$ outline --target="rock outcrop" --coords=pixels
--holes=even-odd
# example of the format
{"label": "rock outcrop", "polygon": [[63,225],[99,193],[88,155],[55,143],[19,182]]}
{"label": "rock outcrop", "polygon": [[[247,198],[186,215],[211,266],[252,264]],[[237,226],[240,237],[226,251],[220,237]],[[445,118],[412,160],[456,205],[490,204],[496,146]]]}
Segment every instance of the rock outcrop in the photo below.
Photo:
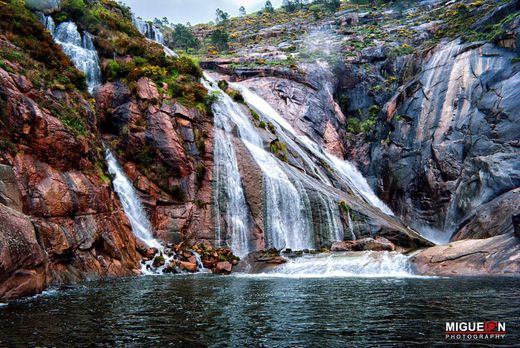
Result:
{"label": "rock outcrop", "polygon": [[[18,65],[12,65],[9,72],[0,68],[0,98],[2,102],[1,118],[2,128],[0,132],[3,144],[11,144],[7,149],[3,147],[0,152],[0,261],[2,270],[0,278],[0,299],[4,300],[39,293],[49,285],[110,276],[132,275],[138,272],[138,259],[134,237],[125,216],[109,182],[105,181],[101,153],[101,146],[89,132],[96,133],[96,119],[93,111],[82,95],[76,92],[51,94],[34,88],[18,70]],[[60,108],[75,108],[80,107],[85,118],[76,122],[85,122],[86,131],[80,134],[61,119]]]}
{"label": "rock outcrop", "polygon": [[333,243],[331,247],[331,251],[396,251],[396,246],[391,242],[383,237],[378,237],[374,238],[364,238],[352,241],[347,241],[337,242]]}
{"label": "rock outcrop", "polygon": [[[177,243],[181,241],[214,240],[214,227],[211,205],[212,200],[213,136],[212,120],[206,117],[204,113],[194,108],[188,108],[178,103],[166,94],[161,95],[155,83],[147,78],[141,78],[137,83],[136,92],[132,93],[125,84],[119,82],[107,83],[99,88],[96,94],[97,108],[100,112],[101,129],[108,144],[113,147],[130,179],[138,191],[151,219],[157,237],[163,241]],[[166,91],[169,86],[162,86]]]}
{"label": "rock outcrop", "polygon": [[[510,50],[499,48],[490,44],[463,45],[456,41],[439,46],[431,55],[423,59],[426,63],[423,71],[415,81],[414,86],[404,89],[401,96],[390,101],[386,108],[390,130],[387,142],[375,144],[371,150],[372,171],[381,184],[382,194],[398,213],[411,223],[431,225],[448,233],[456,232],[480,211],[479,207],[520,185],[519,146],[520,122],[520,91],[516,87],[520,82],[518,67],[511,63],[516,54]],[[503,221],[510,220],[510,216],[503,216]],[[520,203],[516,194],[512,199]]]}
{"label": "rock outcrop", "polygon": [[[291,126],[300,133],[307,135],[321,144],[331,153],[339,157],[344,157],[344,149],[341,139],[344,134],[346,120],[334,98],[333,94],[335,90],[336,78],[327,68],[317,64],[307,64],[303,68],[304,75],[297,80],[277,77],[256,77],[245,80],[242,83],[263,98],[280,113]],[[237,75],[240,80],[241,75]]]}
{"label": "rock outcrop", "polygon": [[491,275],[518,276],[520,273],[520,244],[517,237],[512,234],[507,234],[485,239],[464,240],[451,243],[447,245],[429,248],[412,257],[411,261],[417,273],[425,275],[458,276],[474,276]]}

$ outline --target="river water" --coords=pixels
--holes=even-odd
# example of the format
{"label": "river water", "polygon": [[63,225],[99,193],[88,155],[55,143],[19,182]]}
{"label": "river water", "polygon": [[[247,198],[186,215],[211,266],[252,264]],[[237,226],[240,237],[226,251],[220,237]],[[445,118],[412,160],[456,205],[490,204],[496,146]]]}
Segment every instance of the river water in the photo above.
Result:
{"label": "river water", "polygon": [[[512,346],[520,342],[520,279],[496,278],[289,278],[246,276],[218,276],[201,274],[188,276],[148,276],[87,283],[66,290],[54,291],[29,299],[17,301],[0,308],[0,346],[119,346],[142,347],[146,346],[277,347],[292,347],[396,346],[425,345],[445,346],[444,330],[446,321],[473,321],[496,320],[506,322],[508,334],[505,340],[488,342]],[[485,341],[465,342],[469,346],[482,346]]]}

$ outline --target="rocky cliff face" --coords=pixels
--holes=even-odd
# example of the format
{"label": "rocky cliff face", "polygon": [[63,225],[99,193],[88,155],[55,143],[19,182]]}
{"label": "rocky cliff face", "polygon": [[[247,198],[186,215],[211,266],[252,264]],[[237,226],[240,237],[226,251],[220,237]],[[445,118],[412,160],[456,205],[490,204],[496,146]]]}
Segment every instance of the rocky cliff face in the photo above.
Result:
{"label": "rocky cliff face", "polygon": [[[334,51],[347,55],[343,61],[325,63],[330,56],[319,55],[316,63],[292,63],[292,67],[274,66],[286,46],[269,46],[270,39],[256,39],[261,43],[239,46],[243,56],[225,60],[213,60],[207,63],[219,71],[233,74],[234,79],[249,87],[269,101],[296,130],[312,137],[336,155],[355,161],[387,204],[411,226],[430,231],[440,240],[480,239],[512,234],[520,212],[519,187],[519,90],[518,40],[519,36],[518,1],[511,1],[495,7],[489,4],[482,7],[467,3],[455,5],[436,1],[427,11],[433,19],[441,8],[454,17],[402,28],[375,11],[348,23],[331,22],[327,30],[320,29],[323,37],[338,45]],[[339,49],[342,36],[355,41],[368,30],[371,38],[382,34],[366,25],[377,21],[384,22],[385,39],[350,56],[348,48]],[[400,47],[388,41],[388,33],[403,32],[408,30],[415,31],[417,35],[409,36]],[[436,45],[429,41],[433,35],[439,37],[446,33],[464,36],[466,41],[445,39]],[[289,40],[297,59],[308,52],[295,49],[300,46],[309,49],[305,43]],[[505,249],[505,243],[495,243],[493,238],[485,247],[494,251]],[[274,27],[266,29],[283,38],[291,37],[285,30],[277,31]],[[505,259],[493,263],[498,270],[509,261]],[[261,58],[272,63],[258,63],[258,52],[263,52]],[[453,11],[454,7],[467,13],[460,17]],[[314,30],[310,25],[304,26],[309,33]],[[347,14],[336,13],[336,19]],[[470,41],[480,37],[486,41]],[[410,45],[423,46],[412,50]],[[455,244],[463,250],[466,245]],[[518,242],[513,237],[508,243]]]}
{"label": "rocky cliff face", "polygon": [[146,77],[137,81],[136,90],[132,93],[124,83],[107,83],[99,89],[96,96],[97,108],[100,112],[100,123],[106,142],[115,149],[124,166],[125,170],[139,192],[148,212],[157,237],[167,242],[200,239],[214,242],[214,226],[211,207],[212,201],[212,164],[213,130],[212,121],[203,110],[185,107],[164,93],[160,93],[155,83]]}
{"label": "rocky cliff face", "polygon": [[[8,71],[0,68],[0,99],[2,103],[1,124],[2,146],[0,172],[0,299],[8,299],[38,293],[51,283],[69,282],[108,276],[130,275],[137,272],[139,258],[136,251],[136,242],[121,207],[104,175],[99,143],[94,136],[97,131],[93,109],[83,95],[77,92],[53,93],[35,88],[32,83],[23,73],[23,68],[18,64],[9,62]],[[83,114],[88,116],[84,136],[68,126],[60,111],[79,106]]]}
{"label": "rocky cliff face", "polygon": [[[518,85],[520,81],[517,64],[511,62],[518,55],[515,51],[490,45],[474,44],[463,45],[455,41],[440,45],[425,57],[422,72],[389,101],[386,107],[386,123],[388,139],[373,146],[371,152],[371,170],[381,183],[382,194],[407,221],[422,222],[451,234],[457,231],[479,212],[478,208],[495,200],[500,200],[520,184],[519,139],[519,116],[520,103]],[[503,220],[511,220],[511,211],[509,216],[503,216]],[[466,227],[466,232],[460,235],[471,236]],[[474,231],[474,236],[478,236],[480,232]]]}

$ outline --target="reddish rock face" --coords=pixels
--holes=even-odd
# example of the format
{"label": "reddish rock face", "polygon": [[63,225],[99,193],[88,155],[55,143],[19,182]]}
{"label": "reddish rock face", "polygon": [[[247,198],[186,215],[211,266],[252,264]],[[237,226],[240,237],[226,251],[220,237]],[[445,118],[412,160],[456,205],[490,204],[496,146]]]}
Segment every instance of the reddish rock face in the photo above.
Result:
{"label": "reddish rock face", "polygon": [[15,210],[0,204],[0,270],[0,300],[7,300],[36,294],[42,291],[46,286],[48,282],[48,265],[45,253],[36,240],[36,236],[34,228],[28,217]]}
{"label": "reddish rock face", "polygon": [[232,269],[232,264],[226,261],[225,262],[221,262],[217,263],[215,270],[215,273],[223,274],[227,274],[231,273]]}
{"label": "reddish rock face", "polygon": [[[109,183],[101,180],[102,168],[101,144],[88,132],[97,132],[96,118],[88,102],[77,92],[57,92],[53,94],[39,90],[34,90],[30,82],[23,76],[0,69],[0,96],[6,107],[0,135],[9,137],[17,150],[10,153],[0,152],[0,181],[0,301],[39,293],[50,284],[68,283],[98,277],[131,275],[137,273],[139,257],[136,251],[136,242],[125,215]],[[58,104],[82,109],[81,116],[86,128],[83,136],[59,120],[62,116],[53,107]]]}
{"label": "reddish rock face", "polygon": [[[16,134],[19,139],[19,143],[25,145],[28,153],[32,153],[42,161],[46,161],[53,164],[57,168],[65,170],[83,165],[83,154],[91,151],[87,140],[76,138],[70,130],[66,128],[58,118],[39,106],[34,100],[21,92],[18,88],[15,81],[17,75],[12,76],[0,68],[0,85],[2,89],[2,98],[6,101],[5,114],[6,122],[9,126],[11,132]],[[54,99],[53,95],[45,95],[44,98]]]}
{"label": "reddish rock face", "polygon": [[160,152],[166,163],[181,177],[185,177],[192,172],[192,168],[191,163],[188,159],[182,141],[173,125],[173,124],[169,115],[161,111],[150,108],[149,112],[147,133],[146,134],[149,144],[153,144]]}
{"label": "reddish rock face", "polygon": [[183,270],[193,273],[197,272],[197,267],[196,263],[187,262],[181,261],[180,264],[180,268]]}
{"label": "reddish rock face", "polygon": [[143,77],[137,81],[137,94],[140,99],[147,101],[151,101],[152,103],[156,103],[159,99],[159,94],[156,86],[149,78]]}
{"label": "reddish rock face", "polygon": [[[166,95],[158,99],[157,88],[151,80],[143,78],[138,81],[137,91],[134,95],[122,83],[107,83],[99,89],[96,96],[98,108],[101,112],[102,128],[107,143],[116,144],[114,149],[127,174],[134,184],[146,209],[158,238],[166,242],[214,240],[214,226],[212,209],[213,127],[212,120],[196,109],[183,106]],[[143,163],[141,158],[150,158],[149,163]]]}
{"label": "reddish rock face", "polygon": [[467,276],[490,275],[503,275],[518,276],[520,273],[520,245],[516,236],[511,233],[507,234],[485,239],[464,240],[451,243],[447,245],[433,247],[424,250],[411,258],[411,261],[415,268],[417,273],[427,275],[456,275]]}

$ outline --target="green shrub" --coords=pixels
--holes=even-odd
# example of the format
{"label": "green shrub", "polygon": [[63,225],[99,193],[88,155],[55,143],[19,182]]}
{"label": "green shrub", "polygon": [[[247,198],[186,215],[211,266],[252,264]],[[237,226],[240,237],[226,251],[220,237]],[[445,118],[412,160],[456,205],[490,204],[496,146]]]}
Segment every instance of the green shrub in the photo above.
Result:
{"label": "green shrub", "polygon": [[223,80],[219,80],[218,82],[218,86],[221,90],[226,91],[229,87],[229,85],[227,81]]}
{"label": "green shrub", "polygon": [[339,204],[340,209],[347,214],[349,214],[350,210],[350,209],[346,202],[344,201],[340,201]]}
{"label": "green shrub", "polygon": [[81,135],[85,136],[88,134],[86,125],[85,124],[83,120],[77,117],[70,114],[60,114],[59,117],[60,121],[66,126],[74,133],[77,135]]}
{"label": "green shrub", "polygon": [[6,152],[14,155],[17,152],[16,148],[12,142],[8,139],[6,139],[0,138],[0,153]]}
{"label": "green shrub", "polygon": [[349,118],[347,121],[347,131],[351,133],[357,134],[361,132],[361,124],[358,118]]}
{"label": "green shrub", "polygon": [[193,58],[186,56],[182,56],[177,58],[173,59],[172,64],[172,68],[176,70],[180,74],[189,75],[193,76],[197,80],[203,77],[203,72],[199,65],[198,61]]}
{"label": "green shrub", "polygon": [[200,188],[201,187],[205,176],[207,171],[205,165],[202,163],[198,163],[196,166],[196,184],[197,188]]}
{"label": "green shrub", "polygon": [[272,122],[268,122],[267,127],[271,133],[276,134],[276,129],[273,123]]}
{"label": "green shrub", "polygon": [[240,91],[235,90],[231,88],[227,88],[226,92],[235,102],[239,103],[244,104],[245,102],[244,98]]}
{"label": "green shrub", "polygon": [[260,117],[257,112],[252,109],[249,109],[252,116],[255,121],[259,121]]}
{"label": "green shrub", "polygon": [[365,121],[361,124],[361,127],[362,131],[366,133],[370,131],[375,127],[377,122],[377,118],[375,117],[371,117]]}
{"label": "green shrub", "polygon": [[260,121],[259,123],[259,127],[263,129],[266,129],[266,125],[267,126],[265,122],[264,121]]}
{"label": "green shrub", "polygon": [[205,104],[209,106],[218,101],[221,96],[221,93],[218,91],[213,91],[207,95],[205,99]]}

